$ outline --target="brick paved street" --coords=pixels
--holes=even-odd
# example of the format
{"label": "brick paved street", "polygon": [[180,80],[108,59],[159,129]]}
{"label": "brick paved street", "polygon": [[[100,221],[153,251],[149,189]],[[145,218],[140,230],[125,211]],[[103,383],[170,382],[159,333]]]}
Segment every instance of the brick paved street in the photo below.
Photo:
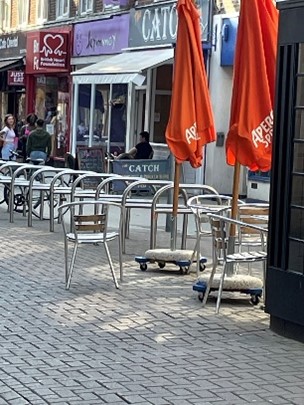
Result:
{"label": "brick paved street", "polygon": [[[55,234],[48,233],[48,223],[35,220],[33,229],[26,228],[26,220],[18,213],[14,224],[9,225],[7,212],[1,206],[0,211],[1,243],[0,330],[0,405],[47,404],[110,404],[114,405],[131,404],[179,405],[186,404],[200,405],[215,404],[304,404],[304,348],[302,344],[276,336],[268,328],[268,316],[258,307],[251,306],[248,298],[235,295],[223,300],[220,315],[214,315],[214,299],[203,309],[191,287],[195,278],[194,274],[182,276],[175,269],[158,271],[152,265],[147,272],[141,272],[133,260],[134,254],[142,254],[148,246],[148,228],[143,225],[131,231],[131,240],[127,242],[128,253],[125,257],[125,282],[119,291],[115,290],[102,246],[85,247],[78,259],[70,291],[64,290],[63,275],[63,248],[61,227],[57,225]],[[169,235],[161,230],[158,239],[160,246],[168,246]],[[113,257],[117,257],[115,240],[112,244]]]}

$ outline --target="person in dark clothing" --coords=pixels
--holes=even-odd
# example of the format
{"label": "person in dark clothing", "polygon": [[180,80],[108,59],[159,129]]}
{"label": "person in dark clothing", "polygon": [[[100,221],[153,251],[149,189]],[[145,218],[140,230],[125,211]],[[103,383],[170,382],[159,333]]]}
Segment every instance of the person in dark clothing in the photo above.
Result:
{"label": "person in dark clothing", "polygon": [[27,149],[27,156],[34,160],[37,159],[41,159],[48,160],[50,155],[52,146],[51,141],[51,136],[48,132],[43,129],[44,124],[44,120],[38,119],[36,123],[36,130],[32,131],[28,137],[26,151]]}
{"label": "person in dark clothing", "polygon": [[153,155],[153,149],[150,144],[149,141],[149,134],[147,131],[142,131],[144,132],[141,132],[139,138],[140,142],[134,147],[126,153],[123,153],[116,158],[118,159],[152,159]]}
{"label": "person in dark clothing", "polygon": [[19,139],[20,141],[20,146],[22,151],[22,155],[25,162],[26,156],[26,146],[28,137],[31,132],[36,129],[36,122],[38,118],[36,114],[32,113],[33,114],[29,114],[26,118],[26,125],[22,126]]}

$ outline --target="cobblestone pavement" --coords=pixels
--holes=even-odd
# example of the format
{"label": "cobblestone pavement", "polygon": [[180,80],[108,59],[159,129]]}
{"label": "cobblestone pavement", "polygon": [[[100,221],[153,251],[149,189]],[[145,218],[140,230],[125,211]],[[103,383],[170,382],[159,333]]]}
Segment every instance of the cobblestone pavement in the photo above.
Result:
{"label": "cobblestone pavement", "polygon": [[[24,218],[18,213],[14,224],[9,225],[7,213],[1,207],[0,216],[1,238],[0,331],[0,404],[22,405],[27,404],[97,404],[153,404],[157,405],[208,404],[304,404],[304,352],[302,344],[278,336],[270,332],[268,315],[258,307],[251,306],[248,299],[237,294],[225,297],[219,316],[214,315],[214,299],[203,309],[191,287],[196,275],[180,275],[175,267],[157,271],[151,264],[147,272],[141,272],[133,261],[134,254],[142,254],[148,245],[148,230],[144,225],[132,230],[125,262],[125,282],[120,290],[115,290],[102,247],[93,246],[81,249],[70,291],[65,291],[63,281],[63,249],[61,227],[57,225],[55,234],[48,233],[48,223],[35,220],[33,228],[28,229]],[[158,244],[168,246],[169,238],[167,233],[159,231]],[[114,258],[117,252],[115,240],[111,245]]]}

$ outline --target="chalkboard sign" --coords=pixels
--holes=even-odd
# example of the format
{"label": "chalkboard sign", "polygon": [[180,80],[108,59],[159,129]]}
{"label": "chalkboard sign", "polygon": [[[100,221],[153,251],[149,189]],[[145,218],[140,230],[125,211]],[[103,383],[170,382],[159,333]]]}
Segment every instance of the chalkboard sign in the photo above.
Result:
{"label": "chalkboard sign", "polygon": [[78,164],[79,170],[85,170],[97,172],[103,172],[104,170],[104,158],[103,151],[101,147],[78,147],[77,150],[77,154]]}
{"label": "chalkboard sign", "polygon": [[[91,171],[95,172],[100,173],[104,172],[104,156],[103,151],[101,147],[77,147],[77,158],[79,170]],[[96,188],[100,181],[97,179],[92,178],[88,178],[84,180],[83,185],[86,188]]]}

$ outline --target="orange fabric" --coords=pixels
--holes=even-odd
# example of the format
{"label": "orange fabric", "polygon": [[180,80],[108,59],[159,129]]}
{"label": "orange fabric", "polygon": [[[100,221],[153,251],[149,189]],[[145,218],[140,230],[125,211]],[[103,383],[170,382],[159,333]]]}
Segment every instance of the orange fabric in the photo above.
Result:
{"label": "orange fabric", "polygon": [[169,147],[177,162],[189,161],[192,166],[196,168],[201,166],[203,154],[203,146],[207,143],[215,140],[215,131],[208,90],[205,70],[202,52],[201,37],[199,18],[199,14],[192,0],[179,0],[177,5],[178,15],[178,26],[174,65],[174,72],[170,116],[166,131],[166,139]]}
{"label": "orange fabric", "polygon": [[273,115],[277,42],[278,22],[278,13],[273,0],[242,0],[241,4],[234,69],[234,81],[231,107],[230,128],[226,142],[226,156],[228,164],[235,165],[236,161],[254,171],[259,170],[268,171],[271,167]]}

